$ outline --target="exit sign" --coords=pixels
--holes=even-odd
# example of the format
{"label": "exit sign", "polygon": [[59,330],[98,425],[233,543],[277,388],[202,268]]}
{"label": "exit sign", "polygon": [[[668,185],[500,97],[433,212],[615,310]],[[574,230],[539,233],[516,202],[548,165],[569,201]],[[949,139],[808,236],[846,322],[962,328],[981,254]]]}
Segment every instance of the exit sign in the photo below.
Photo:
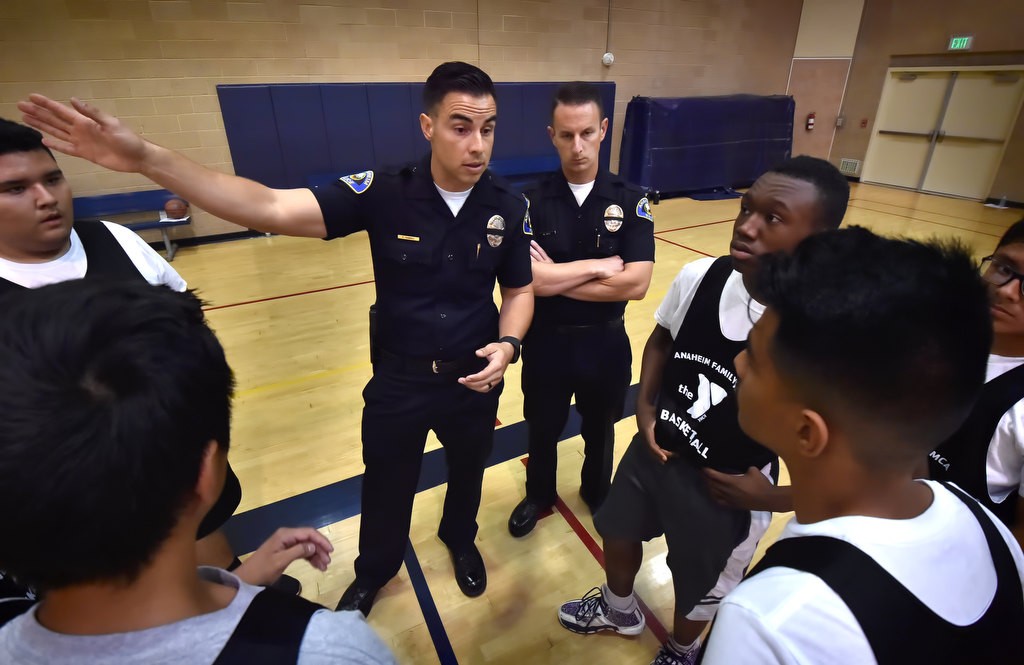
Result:
{"label": "exit sign", "polygon": [[966,50],[970,50],[973,42],[973,36],[969,35],[960,35],[958,36],[952,36],[949,41],[948,46],[948,50],[953,51]]}

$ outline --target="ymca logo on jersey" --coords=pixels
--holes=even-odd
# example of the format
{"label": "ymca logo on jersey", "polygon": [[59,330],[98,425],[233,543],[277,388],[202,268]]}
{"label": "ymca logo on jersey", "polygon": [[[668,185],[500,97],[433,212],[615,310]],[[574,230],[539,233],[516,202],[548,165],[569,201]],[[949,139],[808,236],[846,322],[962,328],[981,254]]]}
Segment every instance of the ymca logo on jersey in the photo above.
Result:
{"label": "ymca logo on jersey", "polygon": [[374,173],[372,170],[341,177],[340,181],[345,183],[355,194],[360,194],[369,189],[373,181]]}
{"label": "ymca logo on jersey", "polygon": [[610,232],[617,232],[622,225],[624,216],[622,208],[619,206],[614,204],[607,207],[604,213],[604,221],[606,229]]}
{"label": "ymca logo on jersey", "polygon": [[692,406],[687,410],[687,414],[696,421],[701,422],[713,406],[717,406],[727,397],[728,391],[710,380],[703,374],[699,373],[696,397],[687,386],[680,386],[680,393],[692,401]]}
{"label": "ymca logo on jersey", "polygon": [[648,198],[643,196],[638,203],[636,209],[636,215],[641,218],[646,219],[653,222],[653,216]]}
{"label": "ymca logo on jersey", "polygon": [[[505,223],[503,217],[499,215],[494,215],[487,221],[487,230],[492,231],[504,231],[505,227]],[[488,233],[486,237],[489,245],[493,248],[497,248],[502,242],[503,238],[503,234]]]}

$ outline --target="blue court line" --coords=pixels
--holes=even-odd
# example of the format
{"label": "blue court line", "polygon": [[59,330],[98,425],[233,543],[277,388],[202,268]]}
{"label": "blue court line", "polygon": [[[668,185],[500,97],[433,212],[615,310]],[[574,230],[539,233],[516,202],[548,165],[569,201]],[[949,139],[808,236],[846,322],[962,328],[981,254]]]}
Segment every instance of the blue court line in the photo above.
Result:
{"label": "blue court line", "polygon": [[[360,513],[360,502],[362,474],[234,515],[224,526],[224,531],[236,553],[252,552],[280,526],[305,526],[322,527],[345,520]],[[496,429],[493,450],[485,465],[490,467],[527,454],[527,432],[525,420]],[[433,488],[447,482],[447,469],[443,447],[424,454],[417,492]],[[580,417],[573,407],[566,426],[560,437],[561,441],[580,434]],[[635,412],[635,403],[638,384],[629,387],[623,418],[631,417]]]}
{"label": "blue court line", "polygon": [[441,665],[458,665],[458,662],[431,594],[421,567],[410,539],[407,544],[404,560],[409,577],[425,620],[427,628],[432,640]]}

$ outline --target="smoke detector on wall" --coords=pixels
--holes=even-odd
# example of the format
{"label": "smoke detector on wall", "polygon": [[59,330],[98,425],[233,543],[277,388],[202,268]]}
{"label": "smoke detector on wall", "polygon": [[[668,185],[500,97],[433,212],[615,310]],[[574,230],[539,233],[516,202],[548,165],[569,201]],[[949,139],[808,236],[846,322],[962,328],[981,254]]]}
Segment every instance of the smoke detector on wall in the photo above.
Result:
{"label": "smoke detector on wall", "polygon": [[607,52],[603,54],[601,60],[602,64],[609,67],[614,63],[614,56],[612,52]]}

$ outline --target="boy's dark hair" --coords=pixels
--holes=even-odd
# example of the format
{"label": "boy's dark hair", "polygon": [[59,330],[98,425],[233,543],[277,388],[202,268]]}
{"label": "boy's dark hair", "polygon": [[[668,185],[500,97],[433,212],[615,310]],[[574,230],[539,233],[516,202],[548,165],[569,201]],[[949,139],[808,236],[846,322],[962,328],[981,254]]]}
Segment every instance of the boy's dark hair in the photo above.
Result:
{"label": "boy's dark hair", "polygon": [[582,81],[575,81],[564,84],[557,89],[551,107],[552,118],[556,108],[560,104],[571,106],[580,106],[592,102],[596,104],[601,120],[605,116],[599,87],[591,83]]}
{"label": "boy's dark hair", "polygon": [[812,235],[800,244],[791,257],[777,254],[761,258],[758,282],[763,302],[777,314],[779,323],[772,348],[773,365],[799,395],[827,414],[843,413],[847,422],[873,424],[886,435],[877,437],[876,445],[865,444],[854,453],[866,464],[879,469],[915,459],[948,437],[965,419],[984,383],[992,332],[986,288],[969,253],[956,243],[922,242],[882,238],[861,227]]}
{"label": "boy's dark hair", "polygon": [[444,63],[435,68],[426,81],[423,90],[423,111],[429,115],[434,113],[437,107],[447,94],[455,92],[467,94],[474,97],[492,96],[496,101],[497,97],[494,85],[489,75],[476,66],[463,62],[454,61]]}
{"label": "boy's dark hair", "polygon": [[42,142],[42,134],[32,128],[4,118],[0,118],[0,155],[14,153],[36,151],[44,151],[52,157],[52,153]]}
{"label": "boy's dark hair", "polygon": [[815,186],[818,191],[822,215],[820,221],[824,229],[835,229],[840,226],[848,205],[850,189],[848,181],[836,167],[826,160],[803,155],[788,159],[768,171],[770,172],[805,181]]}
{"label": "boy's dark hair", "polygon": [[997,249],[1009,244],[1020,243],[1024,243],[1024,218],[1022,218],[1007,229],[1006,231],[1000,239],[996,247]]}
{"label": "boy's dark hair", "polygon": [[233,378],[222,348],[206,322],[197,297],[140,282],[77,280],[5,295],[0,326],[0,528],[0,568],[35,588],[52,589],[96,581],[132,581],[166,540],[195,488],[205,450],[211,440],[228,449]]}

